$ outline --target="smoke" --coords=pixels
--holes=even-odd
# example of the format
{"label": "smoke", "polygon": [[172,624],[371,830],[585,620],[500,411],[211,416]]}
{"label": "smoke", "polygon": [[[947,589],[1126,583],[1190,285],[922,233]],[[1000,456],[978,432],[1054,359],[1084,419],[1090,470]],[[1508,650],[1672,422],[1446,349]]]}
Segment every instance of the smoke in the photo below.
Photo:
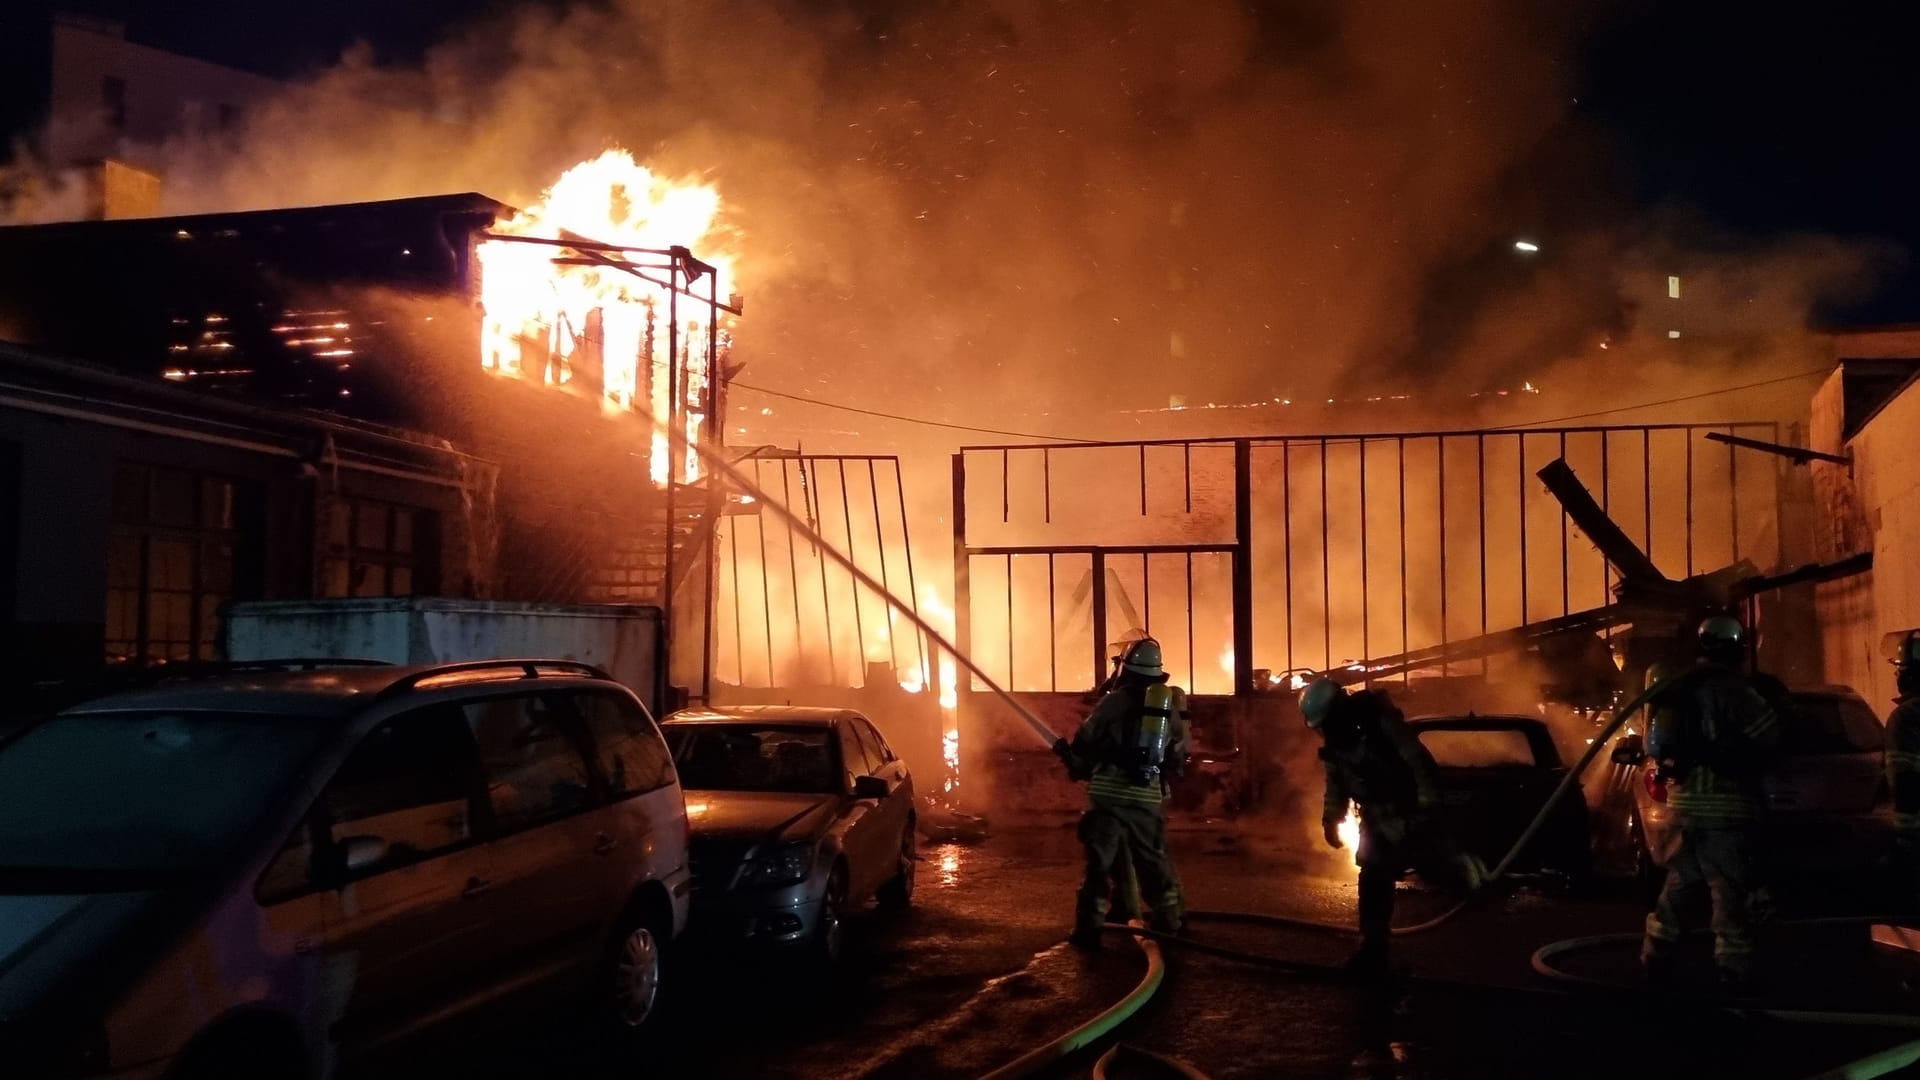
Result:
{"label": "smoke", "polygon": [[[629,1],[529,12],[468,27],[412,68],[379,67],[364,48],[252,115],[242,139],[198,138],[127,153],[165,175],[164,210],[192,212],[474,190],[525,203],[567,166],[614,143],[632,147],[663,173],[711,178],[730,203],[754,311],[746,343],[762,378],[795,389],[854,382],[960,416],[1020,396],[1064,409],[1101,384],[1118,400],[1162,405],[1169,393],[1218,398],[1318,392],[1345,374],[1415,371],[1432,277],[1513,231],[1499,204],[1510,170],[1553,136],[1571,104],[1562,57],[1572,21],[1511,0],[1455,0],[1408,9],[1395,4],[988,4],[668,5]],[[72,211],[50,193],[39,216]]]}

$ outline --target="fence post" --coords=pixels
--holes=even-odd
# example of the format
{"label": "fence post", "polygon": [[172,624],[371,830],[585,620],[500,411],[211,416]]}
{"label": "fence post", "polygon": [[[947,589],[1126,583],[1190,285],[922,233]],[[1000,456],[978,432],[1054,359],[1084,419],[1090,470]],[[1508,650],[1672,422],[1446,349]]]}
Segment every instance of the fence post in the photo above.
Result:
{"label": "fence post", "polygon": [[1234,695],[1250,695],[1253,691],[1253,594],[1251,475],[1251,445],[1249,440],[1241,439],[1234,442],[1235,481],[1235,547],[1232,570],[1233,602]]}

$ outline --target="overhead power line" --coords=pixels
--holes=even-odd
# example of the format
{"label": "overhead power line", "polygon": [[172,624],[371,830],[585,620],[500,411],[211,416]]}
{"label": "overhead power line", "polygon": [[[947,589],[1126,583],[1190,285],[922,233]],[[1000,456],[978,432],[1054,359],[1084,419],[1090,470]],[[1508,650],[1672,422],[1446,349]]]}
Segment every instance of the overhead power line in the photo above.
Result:
{"label": "overhead power line", "polygon": [[[770,389],[736,381],[730,387],[824,408],[908,423],[959,431],[1059,442],[1099,442],[1103,440],[959,424],[859,407]],[[1828,374],[1833,369],[1825,367],[1796,374],[1623,406],[1501,425],[1488,430],[1515,430],[1632,412],[1714,397],[1791,382]]]}

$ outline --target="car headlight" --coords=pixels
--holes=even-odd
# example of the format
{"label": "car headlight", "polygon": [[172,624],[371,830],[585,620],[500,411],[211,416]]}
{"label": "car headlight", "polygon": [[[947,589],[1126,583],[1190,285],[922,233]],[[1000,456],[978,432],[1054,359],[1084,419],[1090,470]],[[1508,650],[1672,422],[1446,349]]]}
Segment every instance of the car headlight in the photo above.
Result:
{"label": "car headlight", "polygon": [[741,878],[742,886],[750,888],[769,888],[794,884],[807,879],[813,867],[815,852],[814,844],[802,842],[785,844],[761,854],[749,863]]}

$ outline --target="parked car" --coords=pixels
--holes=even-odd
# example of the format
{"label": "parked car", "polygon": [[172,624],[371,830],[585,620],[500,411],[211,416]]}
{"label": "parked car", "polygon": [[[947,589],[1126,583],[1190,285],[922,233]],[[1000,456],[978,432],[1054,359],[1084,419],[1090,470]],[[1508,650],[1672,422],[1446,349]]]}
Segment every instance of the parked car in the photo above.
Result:
{"label": "parked car", "polygon": [[[1416,736],[1438,765],[1442,823],[1462,848],[1493,864],[1508,853],[1568,773],[1547,726],[1537,718],[1522,716],[1424,716],[1410,721]],[[1588,807],[1578,788],[1556,804],[1546,825],[1514,863],[1515,871],[1555,871],[1577,884],[1589,879],[1593,866]]]}
{"label": "parked car", "polygon": [[663,947],[684,927],[689,893],[684,805],[665,742],[635,695],[591,667],[561,660],[272,672],[164,684],[94,700],[29,726],[0,747],[0,1052],[8,1075],[217,1078],[319,1076],[434,1024],[541,989],[586,995],[614,1033],[638,1032],[655,1010]]}
{"label": "parked car", "polygon": [[885,906],[904,907],[912,901],[916,868],[916,814],[911,773],[867,718],[850,710],[783,706],[754,706],[680,711],[661,725],[685,786],[692,835],[693,925],[715,938],[761,946],[810,950],[824,964],[838,961],[843,945],[843,917],[849,907],[873,895]]}
{"label": "parked car", "polygon": [[[1884,729],[1871,707],[1850,687],[1820,687],[1789,691],[1777,706],[1785,727],[1780,757],[1761,779],[1767,812],[1761,824],[1770,872],[1786,875],[1868,871],[1891,853],[1894,835],[1890,794],[1884,779]],[[1664,786],[1645,762],[1643,741],[1638,735],[1621,737],[1612,751],[1612,761],[1639,774],[1629,786],[1633,799],[1630,824],[1637,873],[1650,888],[1664,873],[1673,822]]]}

